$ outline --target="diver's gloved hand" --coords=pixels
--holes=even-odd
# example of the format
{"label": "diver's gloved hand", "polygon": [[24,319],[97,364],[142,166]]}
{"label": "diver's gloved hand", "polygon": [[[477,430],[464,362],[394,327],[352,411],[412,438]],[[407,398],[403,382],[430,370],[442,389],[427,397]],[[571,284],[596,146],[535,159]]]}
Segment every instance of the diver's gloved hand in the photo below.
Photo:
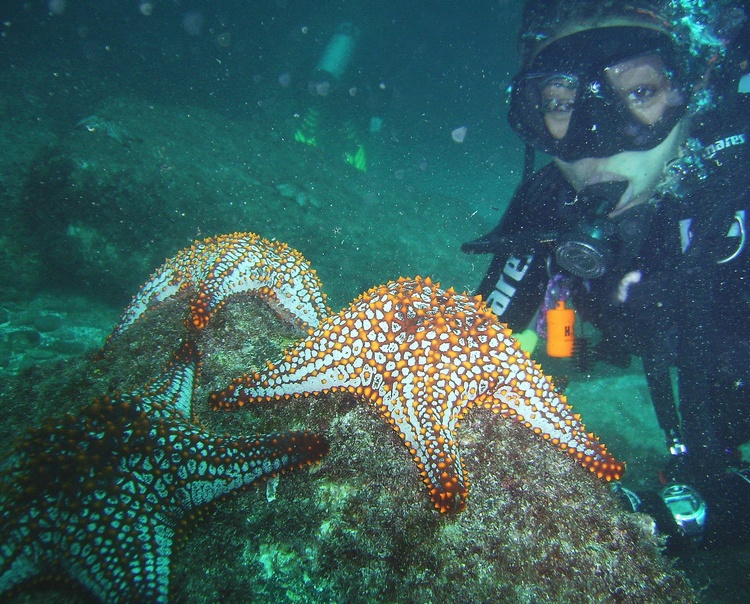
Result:
{"label": "diver's gloved hand", "polygon": [[495,253],[499,246],[498,242],[491,237],[493,233],[488,233],[488,234],[471,241],[461,244],[461,251],[468,254],[474,254],[474,255]]}

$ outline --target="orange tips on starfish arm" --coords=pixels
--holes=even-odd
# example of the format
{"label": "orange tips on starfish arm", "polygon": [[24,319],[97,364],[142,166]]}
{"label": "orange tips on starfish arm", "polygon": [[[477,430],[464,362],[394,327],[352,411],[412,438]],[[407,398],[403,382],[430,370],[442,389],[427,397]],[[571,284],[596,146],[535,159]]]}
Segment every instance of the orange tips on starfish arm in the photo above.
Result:
{"label": "orange tips on starfish arm", "polygon": [[419,455],[414,455],[414,460],[417,464],[424,482],[427,486],[429,496],[436,509],[441,513],[456,513],[464,510],[468,496],[469,485],[462,468],[458,451],[452,453],[447,450],[450,446],[441,436],[438,440],[416,445],[421,448],[427,462],[423,464]]}
{"label": "orange tips on starfish arm", "polygon": [[464,510],[468,496],[468,487],[460,482],[454,475],[434,486],[428,479],[425,479],[428,485],[428,494],[435,507],[441,514],[446,513],[457,513]]}
{"label": "orange tips on starfish arm", "polygon": [[619,480],[623,475],[625,471],[625,464],[617,460],[609,454],[605,446],[599,443],[593,435],[589,435],[591,439],[590,443],[594,452],[593,454],[587,454],[574,447],[567,448],[567,452],[582,466],[592,472],[599,478],[608,481]]}
{"label": "orange tips on starfish arm", "polygon": [[248,439],[247,446],[257,458],[266,461],[261,465],[263,473],[258,475],[259,478],[268,477],[284,471],[290,470],[319,462],[329,451],[328,442],[320,435],[307,431],[299,431],[259,435],[254,439]]}
{"label": "orange tips on starfish arm", "polygon": [[177,364],[199,364],[201,359],[201,355],[195,342],[190,339],[185,339],[174,353],[172,361]]}
{"label": "orange tips on starfish arm", "polygon": [[625,464],[616,460],[605,451],[599,454],[598,458],[593,459],[589,462],[582,464],[586,467],[600,478],[609,482],[615,480],[620,480],[625,471]]}
{"label": "orange tips on starfish arm", "polygon": [[210,301],[205,294],[202,292],[190,302],[190,313],[186,323],[188,327],[199,331],[205,328],[211,320],[212,312]]}
{"label": "orange tips on starfish arm", "polygon": [[209,393],[209,404],[212,410],[221,410],[230,411],[244,406],[249,403],[267,397],[252,397],[247,394],[248,389],[254,387],[257,383],[258,375],[250,376],[246,374],[240,377],[235,378],[229,386],[223,390]]}

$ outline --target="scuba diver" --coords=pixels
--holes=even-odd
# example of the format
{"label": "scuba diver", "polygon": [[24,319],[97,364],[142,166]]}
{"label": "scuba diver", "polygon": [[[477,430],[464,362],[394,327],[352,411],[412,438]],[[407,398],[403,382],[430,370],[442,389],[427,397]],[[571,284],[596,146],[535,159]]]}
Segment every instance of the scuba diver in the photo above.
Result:
{"label": "scuba diver", "polygon": [[[732,39],[747,34],[745,12],[732,2],[613,0],[527,0],[518,39],[522,65],[510,88],[509,124],[527,145],[525,176],[496,229],[462,247],[465,253],[495,255],[478,290],[495,313],[515,331],[523,347],[531,352],[536,342],[536,320],[562,301],[572,302],[581,318],[595,326],[602,337],[591,352],[593,359],[627,367],[633,354],[642,358],[650,394],[670,455],[660,491],[641,495],[619,487],[632,507],[653,514],[658,526],[678,546],[716,543],[750,531],[750,471],[740,460],[736,447],[750,439],[750,246],[746,243],[750,197],[749,130],[747,64],[732,54]],[[533,174],[534,150],[548,154],[553,160]],[[670,374],[676,368],[677,390]]]}
{"label": "scuba diver", "polygon": [[[308,80],[307,88],[312,101],[302,119],[302,123],[293,136],[296,141],[318,148],[322,143],[321,139],[326,138],[328,143],[338,145],[342,151],[342,158],[346,163],[363,172],[367,172],[367,158],[364,145],[359,138],[359,129],[355,126],[358,103],[354,101],[358,93],[356,86],[345,87],[343,82],[355,54],[360,34],[360,29],[350,22],[343,22],[337,26],[323,50]],[[327,136],[321,132],[321,123],[329,131]]]}

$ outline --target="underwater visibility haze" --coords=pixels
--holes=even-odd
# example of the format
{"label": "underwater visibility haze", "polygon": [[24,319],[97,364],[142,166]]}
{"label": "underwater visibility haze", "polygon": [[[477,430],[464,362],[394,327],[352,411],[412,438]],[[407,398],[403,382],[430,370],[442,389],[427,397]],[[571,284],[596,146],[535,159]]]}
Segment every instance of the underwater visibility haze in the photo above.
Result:
{"label": "underwater visibility haze", "polygon": [[508,86],[519,64],[514,42],[522,8],[520,0],[462,3],[283,0],[99,0],[6,1],[0,9],[0,377],[0,598],[7,602],[394,602],[741,602],[750,588],[747,546],[701,553],[677,563],[666,556],[651,517],[622,510],[610,486],[621,478],[634,489],[653,483],[666,454],[640,366],[578,370],[570,361],[523,354],[504,326],[473,295],[490,257],[464,255],[459,246],[496,225],[522,176],[524,146],[506,123]]}

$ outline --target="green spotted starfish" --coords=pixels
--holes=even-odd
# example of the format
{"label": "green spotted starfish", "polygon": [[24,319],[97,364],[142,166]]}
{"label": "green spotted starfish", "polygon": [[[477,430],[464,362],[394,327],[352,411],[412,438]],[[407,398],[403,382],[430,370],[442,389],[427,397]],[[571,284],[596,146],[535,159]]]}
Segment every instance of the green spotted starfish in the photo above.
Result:
{"label": "green spotted starfish", "polygon": [[308,432],[293,432],[244,437],[218,437],[192,419],[192,400],[200,362],[194,344],[185,342],[161,375],[136,392],[97,399],[78,414],[50,419],[29,434],[0,465],[0,595],[34,577],[66,577],[80,583],[104,602],[168,602],[171,545],[182,520],[194,516],[216,500],[259,479],[321,459],[328,447],[321,438]]}

